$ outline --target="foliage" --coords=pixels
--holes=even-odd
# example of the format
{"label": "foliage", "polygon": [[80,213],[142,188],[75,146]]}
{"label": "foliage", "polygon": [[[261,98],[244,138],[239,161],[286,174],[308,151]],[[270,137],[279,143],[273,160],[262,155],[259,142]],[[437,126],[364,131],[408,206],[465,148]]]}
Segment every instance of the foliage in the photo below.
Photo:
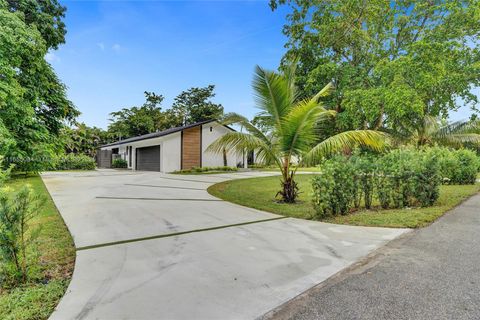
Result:
{"label": "foliage", "polygon": [[[237,204],[290,217],[312,220],[319,218],[314,210],[312,202],[313,193],[311,180],[315,175],[307,174],[297,175],[296,180],[300,188],[299,200],[293,204],[287,204],[274,201],[273,196],[278,188],[279,176],[274,176],[232,180],[218,183],[209,187],[208,192],[214,196]],[[384,227],[407,228],[416,228],[428,225],[449,210],[467,198],[479,192],[480,184],[473,185],[444,185],[440,186],[440,196],[433,206],[427,207],[388,209],[381,209],[377,200],[374,198],[371,211],[360,209],[352,214],[326,217],[319,219],[329,223]]]}
{"label": "foliage", "polygon": [[213,120],[221,117],[223,113],[223,107],[210,101],[215,95],[213,84],[203,88],[191,88],[183,92],[176,97],[171,108],[163,112],[160,106],[164,99],[163,95],[158,95],[152,92],[145,92],[146,102],[140,107],[123,108],[122,110],[110,113],[112,117],[108,130],[108,134],[109,138],[118,139],[141,135],[198,122],[211,119]]}
{"label": "foliage", "polygon": [[435,159],[440,171],[440,174],[445,184],[475,184],[479,170],[480,161],[477,155],[473,151],[465,149],[454,150],[440,147],[434,147],[432,148],[427,148],[423,149],[427,158]]}
{"label": "foliage", "polygon": [[7,294],[0,295],[0,317],[4,320],[21,320],[44,319],[48,319],[50,315],[67,289],[68,283],[70,281],[62,280],[54,280],[44,284],[37,284],[26,287],[19,287],[12,290]]}
{"label": "foliage", "polygon": [[280,5],[288,5],[291,9],[283,30],[288,39],[286,45],[287,51],[283,59],[283,68],[288,68],[288,62],[293,58],[299,58],[296,83],[300,88],[302,97],[308,97],[319,91],[323,84],[332,80],[337,90],[326,103],[329,108],[339,112],[336,129],[368,128],[375,129],[383,127],[395,130],[399,127],[416,127],[425,115],[434,117],[443,116],[465,104],[475,108],[478,99],[471,89],[480,85],[480,52],[478,45],[480,10],[480,2],[471,0],[459,1],[454,0],[442,1],[395,1],[373,0],[369,1],[271,0],[270,5],[273,11]]}
{"label": "foliage", "polygon": [[456,169],[450,180],[451,184],[475,184],[477,179],[477,175],[479,170],[479,160],[476,154],[472,151],[464,149],[462,149],[454,152],[454,154],[458,164],[455,168]]}
{"label": "foliage", "polygon": [[97,150],[100,146],[114,141],[113,137],[107,132],[100,128],[94,127],[89,127],[83,123],[78,123],[76,128],[72,128],[66,127],[62,129],[59,143],[61,148],[67,153],[83,154],[94,158]]}
{"label": "foliage", "polygon": [[166,129],[164,124],[165,116],[161,109],[160,105],[164,99],[163,95],[158,95],[152,92],[145,92],[146,101],[143,105],[139,107],[123,108],[122,110],[110,113],[112,117],[110,120],[112,122],[109,126],[108,130],[112,135],[118,139],[141,135],[157,131]]}
{"label": "foliage", "polygon": [[91,157],[86,155],[78,154],[69,154],[65,155],[62,155],[52,158],[52,161],[48,170],[93,170],[96,168],[96,164],[95,160]]}
{"label": "foliage", "polygon": [[[39,175],[20,176],[12,175],[12,179],[7,182],[7,186],[13,190],[19,190],[26,184],[31,185],[34,193],[47,200],[30,223],[32,227],[41,226],[40,234],[37,241],[36,250],[27,251],[27,255],[33,255],[30,259],[40,255],[36,267],[30,269],[31,275],[31,280],[28,284],[15,288],[9,289],[1,288],[0,293],[0,319],[47,319],[57,305],[66,290],[73,271],[75,256],[75,248],[70,234],[46,189]],[[0,259],[0,265],[4,262]]]}
{"label": "foliage", "polygon": [[195,173],[210,172],[220,172],[218,171],[231,172],[238,171],[238,168],[234,167],[224,166],[219,166],[215,167],[194,167],[190,169],[184,169],[176,171],[172,173],[183,174]]}
{"label": "foliage", "polygon": [[[66,87],[59,81],[52,68],[44,59],[48,49],[58,44],[54,39],[53,33],[58,32],[53,30],[49,33],[46,19],[52,11],[56,10],[54,1],[45,1],[39,2],[33,1],[0,1],[0,73],[1,77],[0,92],[0,153],[4,155],[7,163],[16,163],[16,170],[28,170],[37,171],[41,169],[42,159],[51,156],[55,150],[53,143],[64,123],[71,121],[79,114],[71,102],[66,99]],[[42,20],[44,24],[40,27],[34,22],[38,19]],[[50,21],[56,25],[60,24],[61,20]]]}
{"label": "foliage", "polygon": [[313,194],[312,199],[314,207],[320,217],[341,214],[347,214],[352,207],[355,199],[356,184],[353,178],[355,174],[353,164],[344,157],[336,157],[331,160],[324,163],[322,167],[322,172],[312,179]]}
{"label": "foliage", "polygon": [[449,123],[428,115],[415,122],[414,126],[406,127],[399,126],[395,132],[390,132],[396,139],[399,143],[406,144],[410,144],[418,146],[427,146],[438,145],[458,148],[466,146],[478,146],[480,143],[480,121],[476,119],[472,119],[468,121],[458,121]]}
{"label": "foliage", "polygon": [[33,194],[31,187],[25,186],[12,196],[8,190],[2,190],[0,196],[0,252],[2,259],[0,274],[1,278],[2,287],[14,286],[20,284],[25,284],[30,278],[31,274],[30,269],[36,266],[36,255],[28,254],[34,245],[39,233],[38,227],[32,229],[31,220],[37,215],[43,200]]}
{"label": "foliage", "polygon": [[263,69],[257,66],[254,77],[253,84],[257,106],[260,110],[257,116],[262,119],[262,129],[257,128],[243,116],[234,113],[226,115],[223,124],[238,124],[248,132],[230,132],[218,139],[209,146],[209,150],[219,154],[226,150],[233,150],[238,153],[254,151],[259,160],[268,164],[275,164],[282,172],[281,191],[277,193],[281,195],[284,202],[294,202],[298,194],[295,190],[295,170],[291,166],[293,159],[299,159],[299,165],[317,163],[325,156],[334,153],[347,150],[359,145],[367,146],[373,149],[382,149],[385,145],[385,135],[379,132],[370,130],[360,130],[346,131],[320,139],[317,133],[316,128],[319,123],[331,121],[336,112],[325,110],[319,100],[329,95],[333,88],[330,83],[312,97],[304,99],[299,99],[299,93],[295,85],[295,66],[293,62],[286,71],[279,73]]}
{"label": "foliage", "polygon": [[167,116],[171,119],[176,122],[176,126],[182,126],[208,120],[215,120],[221,118],[223,114],[223,106],[220,104],[216,104],[209,100],[215,96],[214,89],[215,85],[209,85],[206,87],[199,88],[197,87],[193,87],[185,91],[183,91],[175,98],[171,109],[167,110]]}
{"label": "foliage", "polygon": [[128,164],[126,160],[121,158],[117,158],[112,161],[112,168],[127,168]]}
{"label": "foliage", "polygon": [[370,209],[375,196],[382,208],[399,208],[417,206],[427,207],[433,205],[439,196],[439,187],[442,181],[437,158],[432,152],[419,151],[415,149],[396,149],[384,155],[376,157],[369,155],[356,154],[350,157],[338,156],[325,161],[322,165],[322,172],[313,179],[313,193],[312,200],[316,211],[319,217],[333,216],[339,214],[347,214],[352,208],[359,209],[362,203],[365,208]]}

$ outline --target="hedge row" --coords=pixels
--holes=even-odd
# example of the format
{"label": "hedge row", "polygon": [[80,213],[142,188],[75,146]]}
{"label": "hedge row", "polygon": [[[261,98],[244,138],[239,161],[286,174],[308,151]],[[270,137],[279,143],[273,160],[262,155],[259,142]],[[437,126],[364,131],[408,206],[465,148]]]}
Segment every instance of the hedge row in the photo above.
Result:
{"label": "hedge row", "polygon": [[381,156],[377,156],[362,154],[355,154],[349,157],[338,156],[324,162],[321,166],[322,170],[313,180],[313,204],[319,217],[342,214],[346,214],[352,210],[362,207],[370,209],[375,199],[383,209],[419,206],[431,206],[439,197],[439,187],[442,183],[459,184],[471,184],[475,183],[479,165],[478,158],[474,152],[467,150],[460,150],[456,151],[445,148],[427,148],[422,150],[412,149],[398,149]]}
{"label": "hedge row", "polygon": [[70,153],[72,154],[62,155],[57,157],[51,160],[46,170],[93,170],[97,167],[94,159],[86,155],[76,154]]}

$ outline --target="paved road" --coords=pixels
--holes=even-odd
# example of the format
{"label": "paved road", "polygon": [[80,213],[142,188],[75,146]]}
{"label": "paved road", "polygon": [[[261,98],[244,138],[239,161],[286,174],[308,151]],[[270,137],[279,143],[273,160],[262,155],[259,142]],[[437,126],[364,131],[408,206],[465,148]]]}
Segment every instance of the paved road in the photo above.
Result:
{"label": "paved road", "polygon": [[480,319],[480,195],[476,195],[430,226],[405,235],[399,239],[391,242],[362,265],[325,282],[269,314],[265,319],[292,319],[299,320],[306,319],[429,319]]}
{"label": "paved road", "polygon": [[53,314],[51,319],[255,319],[338,272],[405,231],[396,229],[351,227],[287,218],[225,202],[211,196],[205,190],[214,183],[226,180],[268,175],[272,173],[243,173],[190,176],[106,170],[93,172],[49,173],[42,175],[48,189],[72,233],[77,249],[76,265],[71,283],[66,294]]}

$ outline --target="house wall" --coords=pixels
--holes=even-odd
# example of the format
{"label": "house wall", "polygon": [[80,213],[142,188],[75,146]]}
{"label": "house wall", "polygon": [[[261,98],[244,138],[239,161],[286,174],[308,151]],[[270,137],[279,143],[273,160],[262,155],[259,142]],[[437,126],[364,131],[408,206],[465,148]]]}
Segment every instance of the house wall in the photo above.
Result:
{"label": "house wall", "polygon": [[[182,133],[180,132],[173,133],[166,136],[127,143],[119,145],[109,146],[100,148],[103,150],[110,150],[115,148],[119,148],[119,153],[123,159],[128,160],[127,146],[132,146],[132,163],[129,163],[129,168],[135,170],[135,161],[136,149],[149,146],[160,145],[160,171],[167,173],[181,169],[182,153],[184,154],[184,168],[194,166],[200,166],[200,142],[202,154],[201,167],[223,166],[223,154],[215,154],[205,151],[210,144],[231,130],[216,122],[211,123],[189,129],[183,130],[184,148],[182,151]],[[227,166],[236,167],[238,163],[246,164],[246,160],[243,155],[231,151],[227,153]]]}
{"label": "house wall", "polygon": [[[216,122],[211,122],[213,123],[202,125],[202,166],[205,167],[224,166],[223,155],[221,154],[216,154],[206,151],[209,145],[222,136],[231,131],[231,130],[220,124]],[[239,162],[243,163],[243,155],[231,151],[227,153],[227,165],[229,166],[236,167]]]}
{"label": "house wall", "polygon": [[181,132],[177,132],[167,136],[132,142],[124,145],[120,145],[105,147],[101,150],[110,150],[114,148],[119,148],[119,154],[128,161],[128,156],[126,150],[127,146],[132,146],[132,162],[129,167],[135,170],[136,161],[135,157],[137,148],[145,147],[149,146],[160,145],[160,168],[161,172],[171,172],[176,170],[180,170],[181,152]]}
{"label": "house wall", "polygon": [[201,127],[197,126],[189,129],[183,130],[182,156],[182,169],[190,169],[193,167],[198,167],[202,166],[201,151],[201,139],[202,141],[201,132]]}

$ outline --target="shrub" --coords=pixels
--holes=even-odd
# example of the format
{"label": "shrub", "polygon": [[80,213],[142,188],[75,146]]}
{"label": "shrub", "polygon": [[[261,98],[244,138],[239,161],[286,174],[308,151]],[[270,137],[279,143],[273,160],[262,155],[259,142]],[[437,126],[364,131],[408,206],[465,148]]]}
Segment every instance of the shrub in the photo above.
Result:
{"label": "shrub", "polygon": [[312,182],[313,192],[313,204],[319,218],[331,215],[344,214],[348,213],[353,205],[356,183],[352,178],[354,175],[354,165],[344,157],[336,157],[325,162],[323,166],[320,174],[313,178]]}
{"label": "shrub", "polygon": [[0,194],[0,254],[2,258],[0,273],[2,286],[5,287],[26,283],[36,264],[38,255],[32,254],[26,254],[32,251],[40,229],[37,227],[31,230],[30,221],[37,215],[38,211],[42,204],[43,200],[45,200],[33,195],[32,190],[29,186],[25,186],[21,190],[14,194],[7,189],[3,189]]}
{"label": "shrub", "polygon": [[452,184],[475,184],[477,177],[479,163],[477,155],[471,150],[462,149],[454,152],[454,157],[458,162],[458,166],[454,167],[453,174],[450,179]]}
{"label": "shrub", "polygon": [[[376,199],[382,208],[400,208],[410,206],[432,206],[439,196],[439,187],[442,181],[438,159],[441,154],[413,149],[397,149],[380,157],[364,154],[353,154],[350,158],[338,156],[323,162],[321,173],[314,178],[312,183],[313,191],[313,204],[319,218],[330,215],[346,214],[353,208],[358,208],[362,205],[369,210]],[[473,162],[469,156],[463,156],[468,159],[467,163]]]}
{"label": "shrub", "polygon": [[94,170],[96,166],[95,160],[88,156],[80,154],[75,154],[71,153],[69,154],[60,156],[54,159],[51,166],[50,170]]}
{"label": "shrub", "polygon": [[112,167],[115,168],[127,168],[128,166],[128,164],[126,160],[119,158],[117,158],[112,161]]}

